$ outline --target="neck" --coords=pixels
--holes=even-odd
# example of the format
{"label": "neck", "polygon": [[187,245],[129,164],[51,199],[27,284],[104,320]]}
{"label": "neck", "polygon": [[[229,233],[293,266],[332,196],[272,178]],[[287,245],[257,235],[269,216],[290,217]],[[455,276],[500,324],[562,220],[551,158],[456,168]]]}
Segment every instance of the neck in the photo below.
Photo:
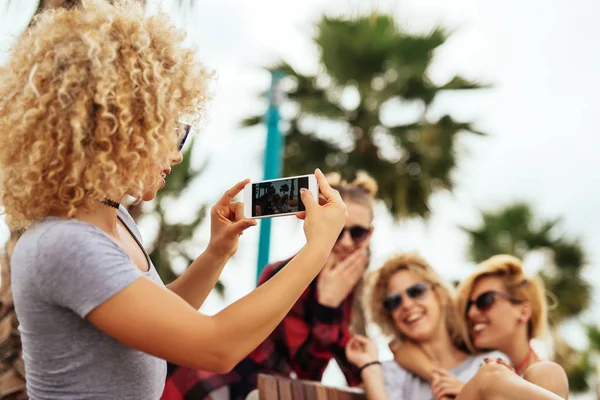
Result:
{"label": "neck", "polygon": [[445,326],[442,326],[437,336],[431,340],[425,342],[421,342],[420,345],[423,350],[436,366],[447,369],[453,369],[462,363],[466,359],[467,354],[460,350],[455,346],[446,330]]}
{"label": "neck", "polygon": [[109,236],[118,237],[117,220],[118,222],[117,212],[118,210],[105,204],[99,203],[98,207],[93,211],[81,210],[75,214],[75,218],[85,222],[89,223],[98,227],[107,233]]}
{"label": "neck", "polygon": [[524,365],[522,365],[529,355],[530,347],[529,340],[525,332],[510,340],[502,349],[497,349],[506,354],[515,368],[520,367],[521,371],[517,371],[520,373],[537,361],[538,361],[536,356],[531,355]]}

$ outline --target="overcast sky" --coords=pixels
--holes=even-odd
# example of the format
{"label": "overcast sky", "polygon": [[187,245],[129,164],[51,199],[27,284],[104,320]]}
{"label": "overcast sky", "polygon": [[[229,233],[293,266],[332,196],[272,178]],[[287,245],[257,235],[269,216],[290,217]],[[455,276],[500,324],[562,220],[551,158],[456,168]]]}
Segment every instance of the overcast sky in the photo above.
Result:
{"label": "overcast sky", "polygon": [[[600,54],[598,50],[600,3],[592,0],[557,1],[553,0],[509,0],[500,2],[469,0],[401,0],[397,1],[307,0],[300,2],[268,0],[197,1],[192,10],[172,13],[174,1],[164,1],[161,6],[173,15],[179,25],[187,29],[189,42],[198,47],[198,57],[217,72],[216,97],[211,104],[205,125],[196,138],[194,159],[197,166],[208,161],[208,167],[195,185],[183,195],[170,216],[174,219],[191,219],[190,211],[200,204],[214,202],[226,188],[242,178],[261,179],[265,127],[242,130],[237,125],[242,117],[265,110],[256,95],[267,88],[270,76],[260,68],[282,58],[304,72],[316,71],[317,52],[310,39],[313,33],[312,24],[323,12],[355,14],[375,5],[395,13],[402,25],[413,31],[426,31],[438,24],[454,30],[454,35],[436,53],[431,75],[435,82],[443,82],[456,74],[494,84],[493,89],[465,94],[448,93],[438,99],[433,108],[434,113],[450,112],[456,119],[473,120],[489,137],[462,137],[460,165],[456,173],[457,187],[453,194],[441,193],[433,197],[433,216],[428,222],[412,221],[394,224],[381,204],[376,212],[372,268],[379,266],[387,257],[400,250],[418,250],[443,276],[454,279],[464,277],[472,266],[466,259],[467,237],[457,228],[458,224],[472,226],[478,223],[478,210],[496,208],[522,199],[533,204],[539,216],[546,218],[561,217],[567,234],[580,237],[589,255],[588,277],[597,287],[600,280],[600,212],[600,165],[597,154],[600,144],[599,94],[600,90]],[[223,279],[227,287],[226,303],[212,295],[203,310],[212,313],[251,290],[255,279],[258,233],[257,229],[243,236],[239,252],[225,270]],[[33,0],[0,1],[0,61],[4,60],[13,35],[22,30],[35,6]],[[282,218],[274,221],[271,260],[281,259],[294,253],[303,243],[302,227],[295,220]],[[577,329],[571,328],[568,333],[577,347],[585,343]],[[207,235],[197,239],[200,248],[207,240]],[[145,230],[150,241],[152,229],[149,223]],[[535,270],[535,260],[527,265]]]}

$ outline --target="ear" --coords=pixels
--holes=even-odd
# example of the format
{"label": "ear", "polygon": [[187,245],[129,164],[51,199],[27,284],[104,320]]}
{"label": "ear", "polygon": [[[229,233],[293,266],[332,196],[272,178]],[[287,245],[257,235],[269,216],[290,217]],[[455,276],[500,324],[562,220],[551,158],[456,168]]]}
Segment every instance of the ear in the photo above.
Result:
{"label": "ear", "polygon": [[520,305],[520,316],[519,320],[522,324],[526,324],[530,320],[532,315],[532,311],[531,307],[529,303],[525,302]]}

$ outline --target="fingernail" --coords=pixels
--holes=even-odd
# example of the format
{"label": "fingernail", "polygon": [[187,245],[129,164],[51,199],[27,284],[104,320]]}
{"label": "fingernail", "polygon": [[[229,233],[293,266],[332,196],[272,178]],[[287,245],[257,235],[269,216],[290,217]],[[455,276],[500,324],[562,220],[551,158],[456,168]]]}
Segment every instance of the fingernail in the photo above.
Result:
{"label": "fingernail", "polygon": [[300,191],[301,196],[303,193],[304,195],[304,192],[308,189],[304,188],[301,188]]}

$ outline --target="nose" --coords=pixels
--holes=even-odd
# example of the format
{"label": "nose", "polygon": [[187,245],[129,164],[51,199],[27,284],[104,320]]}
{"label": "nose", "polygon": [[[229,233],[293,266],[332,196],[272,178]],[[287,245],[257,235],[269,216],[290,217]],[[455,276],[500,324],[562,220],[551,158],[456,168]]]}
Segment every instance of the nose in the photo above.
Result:
{"label": "nose", "polygon": [[354,242],[351,237],[349,230],[345,230],[342,235],[337,242],[337,246],[346,250],[351,250],[354,246]]}
{"label": "nose", "polygon": [[472,304],[469,309],[468,308],[467,315],[468,319],[472,320],[476,318],[480,315],[480,312],[478,308],[473,304]]}
{"label": "nose", "polygon": [[175,152],[171,158],[170,163],[172,165],[176,165],[182,162],[183,160],[183,155],[181,151],[177,151],[176,154]]}
{"label": "nose", "polygon": [[403,292],[401,308],[405,310],[406,311],[410,310],[416,303],[416,300],[415,300],[411,298]]}

